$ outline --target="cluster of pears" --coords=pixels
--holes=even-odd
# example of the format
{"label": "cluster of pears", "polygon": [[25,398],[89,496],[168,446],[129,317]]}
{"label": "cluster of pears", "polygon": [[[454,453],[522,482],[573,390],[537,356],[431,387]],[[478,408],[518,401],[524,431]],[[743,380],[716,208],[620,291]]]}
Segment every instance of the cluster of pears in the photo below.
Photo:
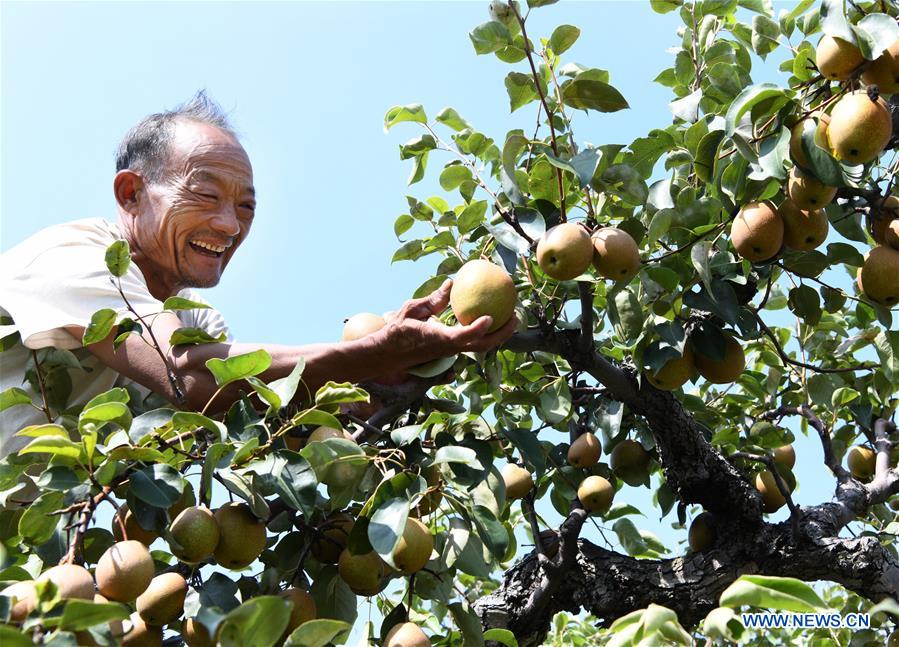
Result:
{"label": "cluster of pears", "polygon": [[658,389],[669,391],[678,389],[689,380],[694,378],[697,373],[711,383],[724,384],[735,382],[745,369],[746,361],[744,350],[731,331],[726,331],[724,335],[725,341],[724,355],[719,359],[707,356],[700,350],[694,350],[692,342],[688,339],[681,356],[669,360],[655,372],[647,371],[643,374],[651,384]]}
{"label": "cluster of pears", "polygon": [[[754,485],[761,495],[765,512],[771,513],[775,512],[786,504],[786,499],[778,487],[774,475],[766,469],[757,473],[754,480]],[[792,471],[796,458],[795,451],[791,445],[785,445],[774,449],[773,454],[774,464],[779,474],[791,492],[796,488],[796,481]]]}
{"label": "cluster of pears", "polygon": [[612,227],[605,227],[598,229],[591,235],[585,227],[576,223],[566,222],[555,226],[546,231],[538,242],[536,252],[537,262],[542,271],[552,278],[561,281],[571,280],[585,273],[592,263],[599,274],[605,278],[617,281],[628,281],[636,275],[640,266],[639,248],[633,238],[624,230]]}
{"label": "cluster of pears", "polygon": [[[876,245],[865,256],[864,263],[857,273],[856,279],[859,290],[874,302],[887,307],[895,306],[899,301],[899,197],[890,195],[872,209],[871,230]],[[872,217],[876,211],[877,217]]]}

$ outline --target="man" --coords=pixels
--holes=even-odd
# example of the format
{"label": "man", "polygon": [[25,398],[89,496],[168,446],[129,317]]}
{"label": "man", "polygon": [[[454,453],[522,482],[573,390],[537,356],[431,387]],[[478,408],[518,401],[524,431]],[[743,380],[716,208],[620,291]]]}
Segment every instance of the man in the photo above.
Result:
{"label": "man", "polygon": [[[492,319],[484,316],[468,326],[447,327],[427,320],[447,306],[450,281],[426,298],[407,302],[382,330],[358,341],[298,346],[232,342],[222,317],[214,309],[163,312],[164,299],[176,295],[199,300],[191,289],[215,286],[234,253],[248,236],[255,214],[256,202],[251,163],[220,109],[202,93],[174,110],[146,117],[128,133],[119,148],[113,190],[119,208],[117,225],[99,219],[71,222],[41,231],[0,257],[0,341],[2,369],[0,389],[24,388],[35,406],[19,405],[0,412],[0,457],[17,451],[31,439],[13,436],[18,429],[57,418],[61,412],[46,406],[48,389],[35,350],[50,346],[72,351],[83,367],[65,369],[72,384],[68,405],[79,405],[116,384],[122,376],[185,408],[224,411],[237,397],[242,385],[231,385],[209,403],[217,388],[205,364],[210,358],[224,358],[263,348],[273,357],[271,367],[258,377],[267,381],[288,375],[300,359],[306,360],[302,379],[311,393],[328,380],[356,382],[400,372],[416,364],[465,351],[488,351],[513,333],[515,318],[496,333],[486,334]],[[84,347],[81,340],[94,312],[109,307],[125,315],[130,307],[146,324],[141,335],[132,334],[115,350],[115,330],[106,340]],[[121,238],[129,243],[132,263],[118,286],[112,281],[104,259],[106,247]],[[226,342],[172,347],[168,339],[180,327],[198,327],[217,337],[224,332]]]}

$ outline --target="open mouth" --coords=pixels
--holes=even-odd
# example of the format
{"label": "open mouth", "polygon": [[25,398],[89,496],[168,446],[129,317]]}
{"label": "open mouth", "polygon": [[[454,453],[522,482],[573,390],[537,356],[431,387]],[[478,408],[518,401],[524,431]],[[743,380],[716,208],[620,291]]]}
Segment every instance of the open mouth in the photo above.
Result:
{"label": "open mouth", "polygon": [[192,249],[199,254],[210,257],[217,258],[222,257],[227,247],[203,241],[192,240],[188,242]]}

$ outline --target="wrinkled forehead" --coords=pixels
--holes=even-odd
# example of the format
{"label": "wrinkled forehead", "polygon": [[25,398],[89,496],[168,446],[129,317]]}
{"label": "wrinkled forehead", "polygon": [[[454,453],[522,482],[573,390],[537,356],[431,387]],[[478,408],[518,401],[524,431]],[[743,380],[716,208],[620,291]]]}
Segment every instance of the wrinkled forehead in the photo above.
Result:
{"label": "wrinkled forehead", "polygon": [[230,175],[235,182],[252,184],[252,167],[247,153],[234,136],[227,132],[209,124],[181,120],[176,126],[171,146],[170,168],[179,175],[186,176],[199,172]]}

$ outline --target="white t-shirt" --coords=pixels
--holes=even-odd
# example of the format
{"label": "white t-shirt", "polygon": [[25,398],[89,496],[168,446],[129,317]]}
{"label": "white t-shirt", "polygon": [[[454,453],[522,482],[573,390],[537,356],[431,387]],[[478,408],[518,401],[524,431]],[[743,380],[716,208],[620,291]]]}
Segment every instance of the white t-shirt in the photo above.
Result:
{"label": "white t-shirt", "polygon": [[[37,405],[41,403],[41,394],[33,390],[25,378],[26,367],[32,359],[32,349],[53,347],[72,351],[84,369],[67,369],[73,385],[67,406],[82,405],[95,396],[125,381],[117,372],[103,364],[81,345],[81,341],[63,329],[68,326],[87,327],[94,312],[104,308],[116,310],[122,316],[128,316],[128,311],[106,265],[105,252],[108,246],[122,237],[118,225],[99,219],[85,219],[58,225],[42,230],[0,256],[0,340],[18,331],[21,341],[0,354],[0,392],[15,387],[23,388]],[[0,456],[6,456],[30,442],[30,438],[13,436],[17,431],[29,425],[47,423],[46,414],[24,403],[0,412]],[[153,297],[139,268],[132,261],[126,274],[120,278],[122,291],[135,311],[143,317],[163,311],[163,303]],[[219,312],[211,308],[175,311],[184,326],[202,328],[215,337],[223,332],[230,341],[227,325]],[[178,296],[205,303],[194,290],[183,290]]]}

